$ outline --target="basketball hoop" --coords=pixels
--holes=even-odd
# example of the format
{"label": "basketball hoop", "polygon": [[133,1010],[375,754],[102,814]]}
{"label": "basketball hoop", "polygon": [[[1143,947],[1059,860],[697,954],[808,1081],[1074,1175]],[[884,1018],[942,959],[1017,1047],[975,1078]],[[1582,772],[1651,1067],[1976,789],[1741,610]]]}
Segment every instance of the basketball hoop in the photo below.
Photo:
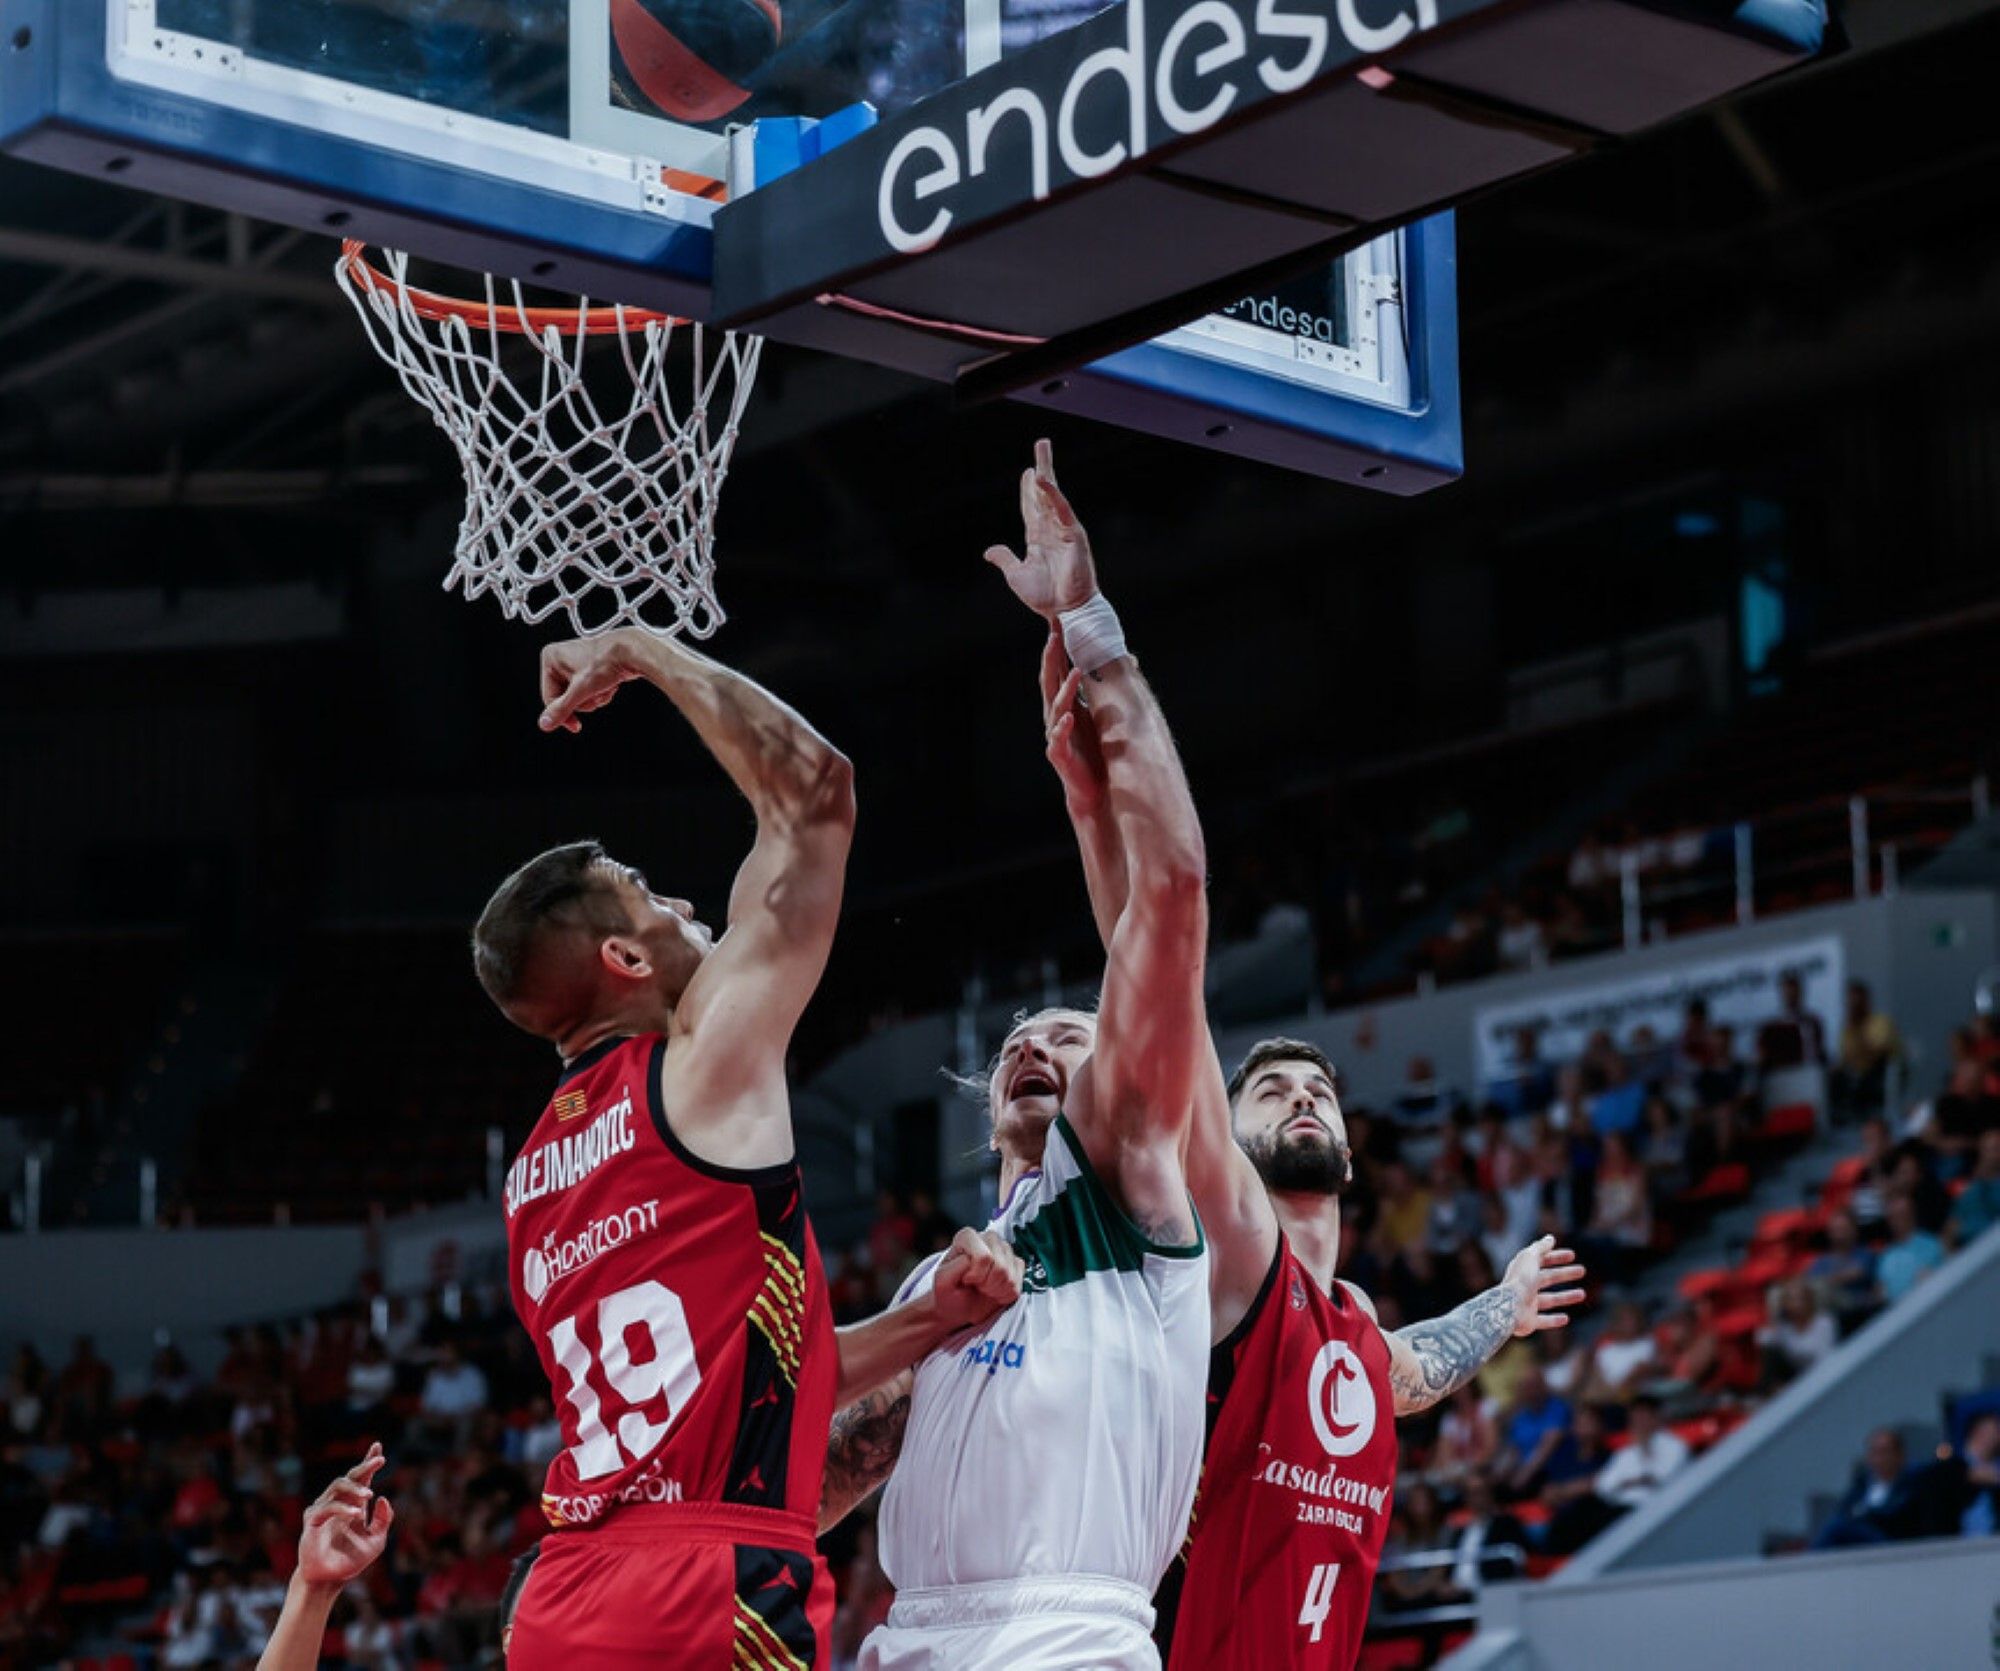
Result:
{"label": "basketball hoop", "polygon": [[[350,239],[336,268],[337,283],[356,307],[376,351],[451,440],[460,458],[469,499],[447,585],[470,599],[491,592],[507,616],[533,623],[563,611],[581,636],[633,624],[661,634],[708,638],[725,619],[714,591],[713,528],[718,501],[761,350],[762,339],[624,306],[529,306],[519,284],[486,277],[483,301],[457,299],[411,286],[408,255],[385,251],[385,270],[369,262],[365,245]],[[597,337],[615,337],[630,391],[602,404],[585,383],[587,343]],[[503,347],[525,343],[515,376],[503,365]],[[676,411],[675,383],[688,390]]]}

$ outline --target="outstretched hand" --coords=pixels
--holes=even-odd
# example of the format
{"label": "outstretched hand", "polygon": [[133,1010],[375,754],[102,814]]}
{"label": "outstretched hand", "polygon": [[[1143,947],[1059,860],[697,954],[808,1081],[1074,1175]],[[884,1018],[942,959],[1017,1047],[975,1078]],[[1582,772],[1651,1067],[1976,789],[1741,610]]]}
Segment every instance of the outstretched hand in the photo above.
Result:
{"label": "outstretched hand", "polygon": [[545,706],[539,722],[542,731],[580,732],[580,715],[601,709],[613,699],[620,684],[644,676],[639,651],[642,642],[652,642],[651,636],[629,628],[592,637],[573,639],[545,645],[541,655],[541,694]]}
{"label": "outstretched hand", "polygon": [[378,1442],[356,1466],[334,1480],[306,1512],[299,1547],[298,1578],[309,1585],[333,1588],[346,1585],[368,1568],[382,1553],[395,1517],[390,1500],[373,1492],[370,1483],[387,1460]]}
{"label": "outstretched hand", "polygon": [[995,1232],[961,1228],[936,1270],[931,1295],[938,1319],[953,1332],[982,1324],[1020,1298],[1024,1265],[1009,1243]]}
{"label": "outstretched hand", "polygon": [[1022,474],[1020,491],[1024,534],[1024,555],[1018,556],[1006,545],[991,546],[984,559],[1001,572],[1017,599],[1052,622],[1064,611],[1083,606],[1097,593],[1098,586],[1088,538],[1054,476],[1051,444],[1045,439],[1037,442],[1034,467]]}
{"label": "outstretched hand", "polygon": [[1586,1299],[1585,1289],[1560,1285],[1580,1282],[1587,1273],[1572,1250],[1556,1246],[1556,1237],[1547,1234],[1515,1255],[1499,1284],[1513,1295],[1515,1302],[1514,1336],[1521,1337],[1568,1326],[1568,1310]]}

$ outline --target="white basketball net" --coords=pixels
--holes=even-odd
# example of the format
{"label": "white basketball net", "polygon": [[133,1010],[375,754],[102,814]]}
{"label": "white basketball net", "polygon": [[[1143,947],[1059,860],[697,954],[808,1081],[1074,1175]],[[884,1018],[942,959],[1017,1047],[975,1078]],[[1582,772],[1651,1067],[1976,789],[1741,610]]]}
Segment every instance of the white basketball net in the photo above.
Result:
{"label": "white basketball net", "polygon": [[[484,304],[435,317],[434,299],[408,285],[408,256],[385,251],[384,267],[373,276],[353,255],[336,266],[337,281],[359,312],[373,346],[453,443],[460,457],[468,500],[447,585],[472,598],[491,592],[507,616],[536,623],[561,610],[583,636],[633,624],[666,635],[710,636],[725,618],[714,591],[713,526],[720,494],[762,346],[762,339],[644,312],[579,303],[575,323],[528,304],[519,285],[486,278]],[[585,355],[592,334],[613,336],[630,384],[629,401],[615,409],[584,385]],[[691,388],[677,409],[671,354],[677,334],[690,352]],[[503,365],[503,349],[514,343],[515,373]]]}

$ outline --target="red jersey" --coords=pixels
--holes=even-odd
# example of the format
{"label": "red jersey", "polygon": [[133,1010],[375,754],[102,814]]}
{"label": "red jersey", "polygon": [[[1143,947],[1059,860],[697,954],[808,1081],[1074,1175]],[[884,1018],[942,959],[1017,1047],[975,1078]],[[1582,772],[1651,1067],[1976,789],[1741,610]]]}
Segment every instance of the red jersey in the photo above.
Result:
{"label": "red jersey", "polygon": [[816,1518],[838,1372],[837,1351],[820,1257],[805,1213],[796,1161],[744,1171],[697,1159],[675,1136],[662,1097],[663,1036],[604,1041],[571,1063],[507,1177],[505,1193],[512,1299],[549,1376],[566,1446],[549,1468],[541,1507],[555,1528],[590,1528],[630,1504],[680,1503],[749,1506]]}
{"label": "red jersey", "polygon": [[1272,1268],[1244,1319],[1210,1354],[1207,1449],[1189,1537],[1159,1596],[1159,1637],[1171,1671],[1349,1671],[1358,1657],[1388,1522],[1398,1457],[1388,1347],[1377,1324],[1337,1285],[1332,1297],[1321,1291],[1281,1233]]}

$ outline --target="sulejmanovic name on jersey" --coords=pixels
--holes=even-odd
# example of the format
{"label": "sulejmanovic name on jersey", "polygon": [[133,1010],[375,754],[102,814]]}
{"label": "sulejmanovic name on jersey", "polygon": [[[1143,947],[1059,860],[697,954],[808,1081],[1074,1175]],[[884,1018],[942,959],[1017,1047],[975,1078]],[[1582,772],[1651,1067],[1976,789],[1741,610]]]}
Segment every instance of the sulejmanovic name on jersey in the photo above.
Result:
{"label": "sulejmanovic name on jersey", "polygon": [[511,1166],[504,1187],[505,1213],[510,1220],[525,1204],[579,1183],[607,1161],[633,1149],[636,1139],[633,1126],[634,1106],[629,1093],[613,1107],[593,1119],[583,1129],[522,1153]]}
{"label": "sulejmanovic name on jersey", "polygon": [[[884,1497],[879,1534],[883,1567],[898,1591],[898,1605],[864,1665],[915,1663],[917,1650],[880,1652],[898,1638],[930,1635],[919,1618],[969,1619],[968,1607],[996,1628],[1009,1605],[1005,1587],[1078,1580],[1123,1613],[1106,1626],[1145,1638],[1153,1590],[1183,1537],[1199,1470],[1210,1312],[1206,1245],[1162,1248],[1131,1223],[1093,1171],[1075,1130],[1060,1116],[1048,1132],[1042,1168],[1021,1178],[993,1224],[1025,1263],[1022,1299],[983,1328],[952,1339],[919,1366],[901,1458]],[[984,1622],[932,1664],[1011,1666],[1004,1647],[988,1652],[977,1635]],[[1115,1649],[1091,1664],[1129,1664]],[[1025,1608],[1048,1613],[1047,1590]]]}

